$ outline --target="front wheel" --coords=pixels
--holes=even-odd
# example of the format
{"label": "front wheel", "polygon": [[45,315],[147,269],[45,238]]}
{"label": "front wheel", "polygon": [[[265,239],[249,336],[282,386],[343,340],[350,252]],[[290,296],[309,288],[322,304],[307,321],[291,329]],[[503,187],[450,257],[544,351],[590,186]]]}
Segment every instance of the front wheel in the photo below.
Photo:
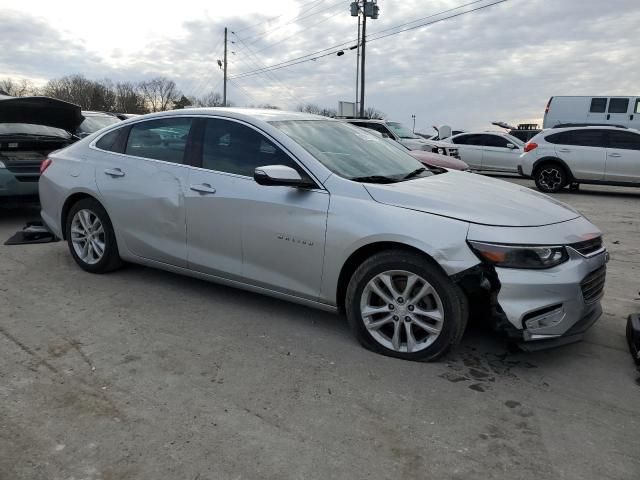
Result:
{"label": "front wheel", "polygon": [[556,163],[547,163],[538,168],[534,174],[534,178],[537,188],[541,191],[547,193],[556,193],[563,189],[568,183],[568,177],[564,168],[560,165]]}
{"label": "front wheel", "polygon": [[345,305],[348,321],[358,340],[366,348],[385,355],[411,360],[432,361],[445,354],[451,346],[459,341],[465,329],[468,315],[466,298],[456,285],[436,266],[418,254],[401,251],[389,251],[374,255],[364,262],[353,275],[348,286]]}

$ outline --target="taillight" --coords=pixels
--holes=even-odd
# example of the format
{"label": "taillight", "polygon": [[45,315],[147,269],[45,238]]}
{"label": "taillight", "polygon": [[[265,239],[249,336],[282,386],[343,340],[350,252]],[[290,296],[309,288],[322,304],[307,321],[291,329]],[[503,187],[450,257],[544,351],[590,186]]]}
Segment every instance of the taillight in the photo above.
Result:
{"label": "taillight", "polygon": [[48,167],[52,164],[52,160],[49,158],[47,158],[41,163],[40,168],[40,174],[42,175]]}
{"label": "taillight", "polygon": [[537,148],[538,146],[538,144],[534,142],[530,142],[524,145],[524,153],[529,152]]}

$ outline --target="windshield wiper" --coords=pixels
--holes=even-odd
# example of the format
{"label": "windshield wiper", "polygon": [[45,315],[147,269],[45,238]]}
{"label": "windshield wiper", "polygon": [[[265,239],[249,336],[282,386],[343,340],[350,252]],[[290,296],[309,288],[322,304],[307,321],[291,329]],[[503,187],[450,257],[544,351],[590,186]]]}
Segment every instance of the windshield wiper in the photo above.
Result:
{"label": "windshield wiper", "polygon": [[419,168],[411,172],[405,176],[404,175],[403,180],[407,180],[411,178],[415,177],[428,170],[426,169],[428,168],[422,167]]}
{"label": "windshield wiper", "polygon": [[368,183],[396,183],[398,180],[394,178],[378,175],[370,175],[372,176],[352,177],[351,180],[354,181]]}

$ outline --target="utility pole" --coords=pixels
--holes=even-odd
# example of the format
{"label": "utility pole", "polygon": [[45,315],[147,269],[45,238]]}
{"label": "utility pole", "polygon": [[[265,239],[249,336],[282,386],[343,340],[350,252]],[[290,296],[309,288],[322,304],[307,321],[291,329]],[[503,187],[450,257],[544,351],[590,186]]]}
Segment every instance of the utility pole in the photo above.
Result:
{"label": "utility pole", "polygon": [[358,23],[357,46],[357,50],[356,73],[355,106],[355,113],[357,116],[357,109],[359,101],[358,93],[359,91],[359,74],[360,64],[359,66],[360,58],[360,31],[361,21],[359,13],[358,16]]}
{"label": "utility pole", "polygon": [[[364,118],[364,112],[365,106],[364,102],[365,94],[365,73],[366,27],[367,16],[372,19],[377,19],[379,15],[379,8],[377,5],[377,0],[356,0],[350,4],[351,16],[358,16],[358,49],[360,64],[359,70],[360,78],[359,77],[360,89],[359,116]],[[357,69],[356,84],[356,106],[358,103],[358,71]],[[362,14],[362,33],[360,36],[360,14]]]}
{"label": "utility pole", "polygon": [[224,59],[223,61],[224,65],[223,70],[224,77],[223,86],[223,106],[227,107],[227,27],[225,27],[224,34]]}
{"label": "utility pole", "polygon": [[364,104],[365,96],[365,60],[366,38],[366,23],[367,19],[366,12],[367,0],[363,0],[363,4],[365,12],[363,16],[362,25],[362,36],[361,59],[361,72],[360,79],[361,83],[360,90],[360,106],[359,117],[362,118],[364,117],[365,103]]}
{"label": "utility pole", "polygon": [[412,131],[415,135],[415,130],[416,116],[417,115],[413,114],[411,116],[413,120],[413,129]]}

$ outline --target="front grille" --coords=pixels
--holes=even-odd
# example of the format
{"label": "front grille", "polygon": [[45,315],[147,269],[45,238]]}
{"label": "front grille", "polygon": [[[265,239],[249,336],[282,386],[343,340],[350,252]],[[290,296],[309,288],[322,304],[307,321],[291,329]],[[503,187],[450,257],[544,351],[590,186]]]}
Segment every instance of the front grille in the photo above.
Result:
{"label": "front grille", "polygon": [[460,158],[459,155],[459,150],[456,148],[449,148],[448,151],[448,155],[455,158]]}
{"label": "front grille", "polygon": [[606,266],[602,266],[585,277],[581,283],[581,287],[583,298],[586,303],[594,303],[602,297],[604,289],[606,277]]}
{"label": "front grille", "polygon": [[590,254],[602,249],[602,237],[597,237],[592,239],[576,243],[569,245],[569,246],[577,251],[582,255],[587,256]]}
{"label": "front grille", "polygon": [[40,166],[41,162],[5,162],[6,169],[11,172],[19,175],[24,174],[39,174]]}
{"label": "front grille", "polygon": [[39,176],[35,176],[33,175],[29,176],[23,175],[16,175],[16,180],[20,182],[26,182],[37,183],[39,180]]}

